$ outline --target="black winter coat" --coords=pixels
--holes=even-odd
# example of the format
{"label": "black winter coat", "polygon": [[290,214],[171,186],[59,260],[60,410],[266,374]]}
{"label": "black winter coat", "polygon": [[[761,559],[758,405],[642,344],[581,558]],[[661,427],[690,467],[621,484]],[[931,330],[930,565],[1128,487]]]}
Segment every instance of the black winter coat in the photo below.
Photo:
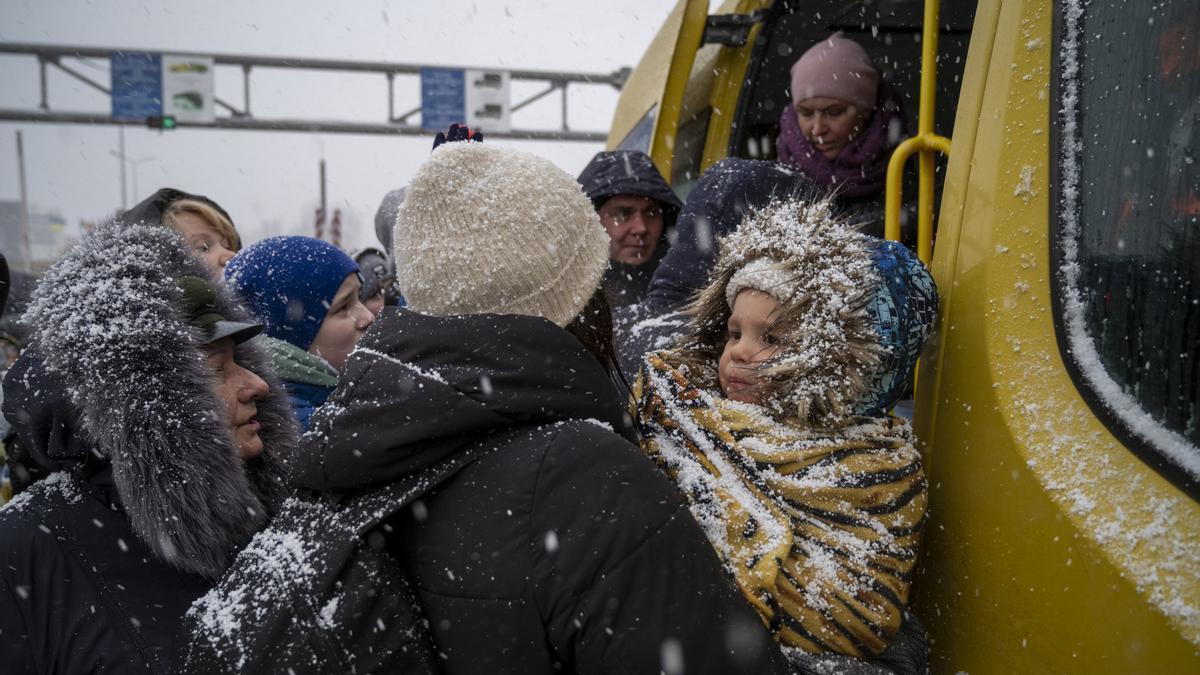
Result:
{"label": "black winter coat", "polygon": [[663,229],[659,243],[651,259],[638,265],[610,261],[610,266],[605,275],[603,284],[614,307],[621,307],[638,302],[644,296],[654,272],[668,251],[669,241],[682,205],[679,199],[648,156],[640,151],[618,150],[598,153],[584,169],[577,179],[597,209],[609,198],[624,194],[648,197],[659,202],[663,209]]}
{"label": "black winter coat", "polygon": [[[164,226],[118,222],[101,225],[46,272],[25,318],[32,320],[35,341],[4,378],[4,411],[37,469],[55,473],[29,487],[0,512],[0,673],[167,673],[174,658],[180,624],[186,608],[216,580],[235,551],[268,521],[283,494],[281,455],[294,447],[296,430],[286,395],[270,371],[266,355],[251,342],[236,346],[235,359],[270,383],[273,391],[256,403],[264,449],[259,460],[242,461],[227,428],[200,345],[176,305],[178,275],[205,276],[207,271],[178,235]],[[230,320],[248,320],[223,289],[218,289],[217,307]]]}
{"label": "black winter coat", "polygon": [[84,482],[69,474],[58,472],[39,482],[5,508],[0,524],[0,564],[6,572],[0,580],[0,668],[4,673],[167,673],[173,660],[180,620],[189,605],[209,587],[211,580],[173,568],[155,557],[134,532],[111,483],[111,473]]}
{"label": "black winter coat", "polygon": [[498,444],[438,484],[381,530],[384,549],[397,559],[415,586],[445,671],[455,673],[657,672],[681,661],[689,673],[784,672],[786,665],[757,616],[739,596],[677,492],[634,445],[613,430],[630,433],[624,407],[600,364],[568,333],[542,318],[490,315],[439,318],[387,308],[349,359],[334,395],[315,414],[293,465],[296,485],[329,493],[372,489],[451,461],[496,436]]}

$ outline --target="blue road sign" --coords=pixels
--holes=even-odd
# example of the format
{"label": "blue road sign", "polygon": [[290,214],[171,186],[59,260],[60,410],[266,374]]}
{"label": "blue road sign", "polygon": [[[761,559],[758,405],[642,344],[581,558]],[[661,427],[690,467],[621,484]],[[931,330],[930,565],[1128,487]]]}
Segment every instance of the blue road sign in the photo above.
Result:
{"label": "blue road sign", "polygon": [[452,124],[466,122],[465,77],[464,70],[455,69],[421,68],[421,77],[422,128],[429,130],[444,130]]}
{"label": "blue road sign", "polygon": [[112,115],[116,119],[144,121],[146,117],[162,115],[162,61],[161,54],[145,53],[126,53],[116,52],[111,55],[111,81]]}

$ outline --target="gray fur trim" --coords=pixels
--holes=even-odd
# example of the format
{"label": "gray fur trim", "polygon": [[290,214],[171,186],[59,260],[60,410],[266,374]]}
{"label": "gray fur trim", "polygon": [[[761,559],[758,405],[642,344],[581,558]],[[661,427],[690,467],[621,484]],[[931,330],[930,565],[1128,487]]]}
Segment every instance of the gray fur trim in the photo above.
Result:
{"label": "gray fur trim", "polygon": [[[223,420],[211,370],[206,366],[199,339],[177,310],[180,294],[175,280],[184,275],[207,277],[208,272],[175,231],[157,224],[131,224],[118,220],[100,224],[47,272],[33,296],[26,317],[48,365],[68,381],[86,433],[112,464],[117,491],[135,531],[159,558],[181,570],[214,578],[220,575],[234,555],[272,516],[285,496],[283,459],[294,448],[298,431],[284,389],[271,370],[265,352],[251,341],[236,347],[238,362],[267,381],[271,392],[257,404],[264,450],[260,459],[244,463]],[[253,321],[235,302],[227,289],[217,287],[217,305],[227,318],[237,321]]]}
{"label": "gray fur trim", "polygon": [[678,342],[679,356],[701,387],[718,388],[717,365],[726,342],[726,326],[732,311],[725,292],[736,273],[755,260],[773,261],[778,288],[771,289],[781,307],[772,329],[784,346],[778,355],[763,362],[758,371],[766,383],[764,404],[780,415],[817,428],[836,426],[852,416],[879,364],[883,347],[865,307],[881,280],[870,257],[867,238],[836,213],[831,201],[803,195],[785,200],[776,200],[748,214],[735,232],[719,241],[720,254],[710,281],[686,311],[693,317],[687,332]]}

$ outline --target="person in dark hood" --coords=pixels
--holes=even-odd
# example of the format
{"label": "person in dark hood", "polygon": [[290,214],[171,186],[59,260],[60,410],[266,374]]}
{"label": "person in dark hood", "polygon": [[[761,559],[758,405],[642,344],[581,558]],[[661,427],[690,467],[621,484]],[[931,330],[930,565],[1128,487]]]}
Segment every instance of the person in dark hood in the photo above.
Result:
{"label": "person in dark hood", "polygon": [[670,231],[674,228],[681,204],[648,155],[639,151],[620,150],[598,153],[578,177],[578,181],[593,204],[610,238],[610,268],[603,279],[615,307],[627,306],[641,299],[657,266],[667,252]]}
{"label": "person in dark hood", "polygon": [[193,252],[203,260],[208,268],[210,278],[215,281],[221,281],[223,268],[242,247],[242,242],[230,216],[221,206],[211,199],[172,188],[163,188],[129,210],[122,217],[126,222],[161,223],[177,231],[185,240]]}
{"label": "person in dark hood", "polygon": [[735,230],[747,212],[766,205],[773,199],[813,190],[812,182],[801,173],[772,162],[728,157],[713,165],[700,176],[680,214],[676,230],[676,240],[655,271],[644,298],[636,304],[616,309],[614,315],[617,348],[622,371],[631,377],[639,371],[642,354],[666,347],[687,321],[679,311],[706,283],[717,256],[717,240]]}
{"label": "person in dark hood", "polygon": [[[574,180],[543,158],[473,142],[450,142],[439,148],[417,172],[397,220],[394,244],[400,283],[410,309],[386,309],[352,354],[328,403],[316,411],[292,466],[295,487],[324,493],[323,510],[344,509],[337,521],[357,520],[354,500],[400,487],[405,499],[379,510],[394,513],[367,536],[371,551],[385,553],[411,580],[437,650],[437,668],[447,673],[699,672],[785,672],[785,664],[761,621],[733,586],[678,493],[632,442],[630,420],[612,379],[611,337],[604,333],[610,313],[599,286],[608,260],[609,240]],[[328,527],[306,536],[307,517],[277,520],[238,558],[226,582],[197,603],[188,617],[191,649],[187,663],[202,672],[214,659],[219,670],[259,661],[246,638],[260,638],[259,625],[292,625],[272,620],[304,596],[305,578],[322,578]],[[345,598],[337,595],[328,602],[330,619],[311,623],[318,633],[361,621],[344,613]],[[539,204],[539,218],[529,218],[527,210],[491,208],[491,204]],[[278,556],[300,559],[313,570],[297,576]],[[385,616],[368,637],[400,632]],[[313,669],[336,670],[338,664],[317,662]]]}
{"label": "person in dark hood", "polygon": [[52,473],[20,493],[0,514],[0,660],[6,673],[168,672],[177,649],[177,633],[185,609],[214,583],[240,548],[273,516],[285,493],[283,458],[295,446],[296,430],[286,396],[267,365],[266,355],[249,339],[260,330],[225,291],[208,280],[209,271],[178,234],[158,224],[119,219],[100,225],[51,267],[36,290],[26,314],[33,342],[4,380],[4,413],[39,466]]}
{"label": "person in dark hood", "polygon": [[391,278],[390,282],[384,285],[384,306],[405,306],[405,301],[395,280],[396,272],[393,254],[392,233],[398,212],[405,199],[406,188],[402,187],[386,193],[380,204],[374,217],[375,229],[378,241],[382,244],[387,264],[387,273]]}
{"label": "person in dark hood", "polygon": [[398,293],[391,290],[395,283],[395,275],[385,253],[375,248],[366,248],[354,254],[353,258],[358,265],[362,276],[362,287],[358,296],[363,304],[377,317],[385,306],[403,306],[402,299]]}

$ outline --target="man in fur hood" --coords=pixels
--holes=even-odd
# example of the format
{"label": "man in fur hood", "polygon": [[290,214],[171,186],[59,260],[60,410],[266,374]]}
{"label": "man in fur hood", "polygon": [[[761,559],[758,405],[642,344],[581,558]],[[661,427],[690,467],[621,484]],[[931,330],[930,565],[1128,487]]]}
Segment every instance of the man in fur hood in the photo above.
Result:
{"label": "man in fur hood", "polygon": [[35,293],[25,319],[33,327],[32,344],[4,380],[4,412],[41,468],[53,472],[21,493],[0,514],[0,660],[6,673],[167,672],[177,649],[176,634],[186,608],[212,585],[234,555],[272,516],[284,494],[282,457],[295,443],[296,433],[287,399],[258,347],[247,340],[260,330],[235,304],[225,289],[212,286],[205,268],[177,233],[159,224],[120,219],[100,226],[49,269]]}

